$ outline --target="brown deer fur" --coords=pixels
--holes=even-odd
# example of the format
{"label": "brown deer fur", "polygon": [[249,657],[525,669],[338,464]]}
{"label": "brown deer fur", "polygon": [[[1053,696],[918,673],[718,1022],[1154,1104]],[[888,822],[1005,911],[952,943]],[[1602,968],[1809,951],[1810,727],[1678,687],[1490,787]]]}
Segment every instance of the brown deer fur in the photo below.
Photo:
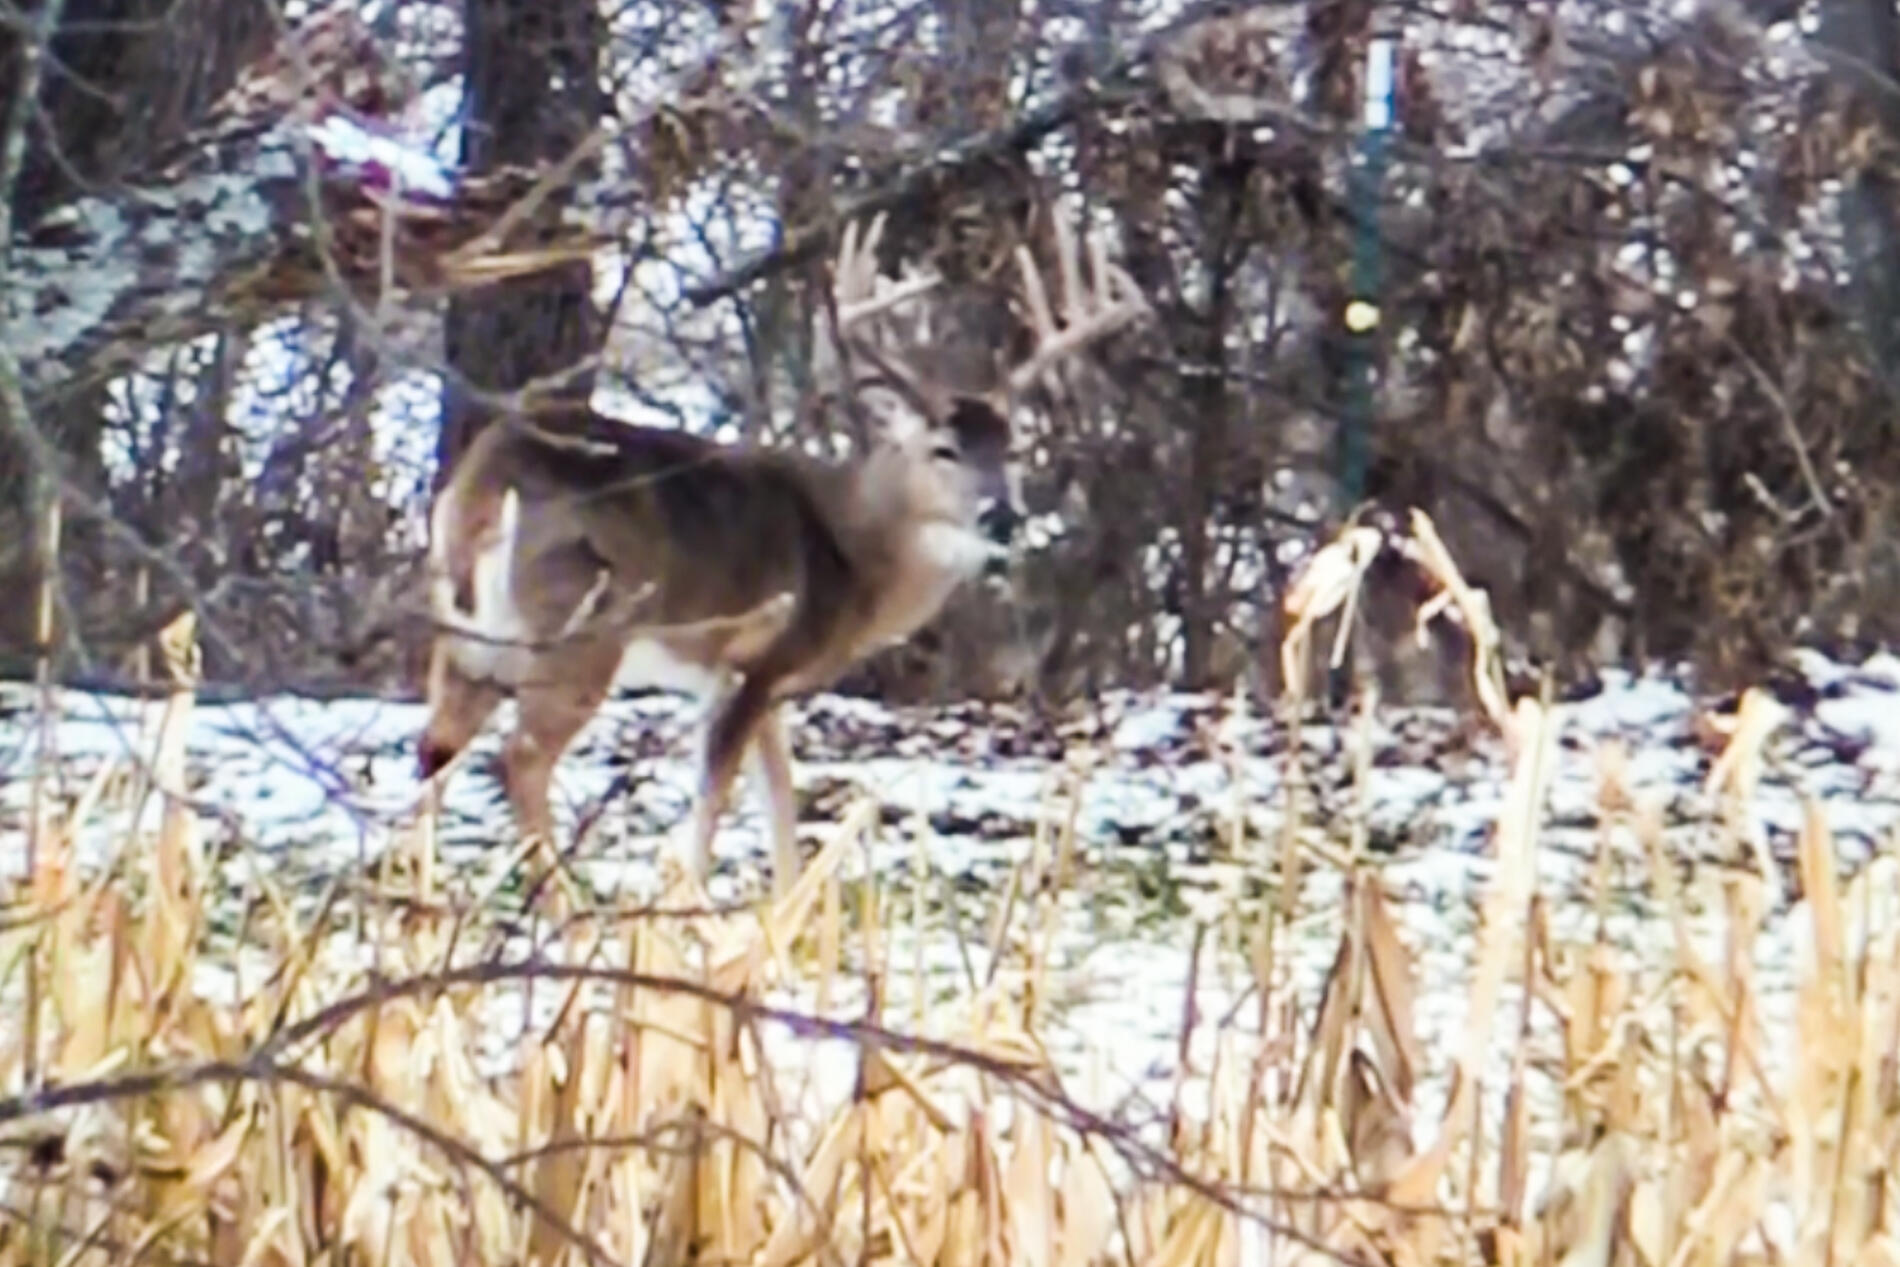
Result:
{"label": "brown deer fur", "polygon": [[998,393],[951,392],[848,330],[920,292],[873,295],[875,227],[860,256],[849,233],[838,266],[852,307],[839,321],[862,360],[854,381],[857,398],[881,424],[867,454],[841,466],[782,451],[724,446],[678,432],[625,425],[592,413],[557,433],[520,418],[500,419],[477,435],[437,499],[431,520],[430,599],[436,630],[428,676],[429,717],[418,748],[421,771],[432,778],[466,747],[504,697],[516,698],[519,722],[503,751],[502,774],[521,831],[553,839],[548,793],[555,763],[616,684],[676,689],[713,702],[692,834],[692,865],[703,879],[709,871],[714,826],[748,749],[755,751],[765,793],[777,888],[796,874],[795,811],[788,746],[775,713],[784,698],[827,686],[868,651],[905,639],[937,614],[956,586],[977,574],[997,548],[983,530],[1013,523],[1007,403],[1052,362],[1146,311],[1131,283],[1095,259],[1107,300],[1089,312],[1086,295],[1070,295],[1071,326],[1057,331],[1026,256],[1022,262],[1038,324],[1039,351]]}
{"label": "brown deer fur", "polygon": [[748,743],[758,738],[774,827],[791,819],[789,760],[776,727],[761,727],[771,706],[787,695],[824,687],[864,652],[907,636],[933,617],[956,585],[980,570],[992,547],[975,532],[980,505],[1008,495],[1004,468],[1007,434],[999,417],[970,406],[944,424],[891,435],[854,469],[831,468],[785,453],[728,449],[683,434],[592,420],[586,439],[555,438],[506,421],[485,429],[459,464],[432,517],[439,620],[452,628],[433,649],[429,686],[432,713],[421,744],[421,770],[431,776],[468,743],[506,693],[515,695],[521,720],[503,756],[507,789],[523,830],[549,832],[548,789],[554,763],[615,685],[671,688],[703,697],[729,692],[711,723],[694,862],[706,867],[712,823]]}

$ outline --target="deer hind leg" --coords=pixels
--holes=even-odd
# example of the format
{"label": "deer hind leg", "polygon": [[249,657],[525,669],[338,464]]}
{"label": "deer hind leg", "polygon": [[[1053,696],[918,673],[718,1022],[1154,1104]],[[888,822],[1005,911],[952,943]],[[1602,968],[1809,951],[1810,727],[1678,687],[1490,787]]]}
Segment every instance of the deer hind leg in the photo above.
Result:
{"label": "deer hind leg", "polygon": [[711,873],[713,840],[719,818],[728,803],[740,766],[772,709],[769,687],[761,677],[749,676],[714,713],[706,736],[699,796],[693,819],[690,862],[697,877],[704,881]]}
{"label": "deer hind leg", "polygon": [[765,800],[772,847],[774,896],[781,899],[789,892],[799,870],[800,860],[796,839],[797,807],[788,739],[781,710],[776,707],[768,710],[759,724],[754,744],[755,770]]}
{"label": "deer hind leg", "polygon": [[418,766],[422,779],[431,779],[439,773],[473,740],[504,697],[504,691],[494,683],[468,676],[452,662],[445,648],[439,645],[432,651],[427,690],[430,712],[418,745]]}
{"label": "deer hind leg", "polygon": [[582,651],[565,654],[558,668],[546,660],[536,665],[528,681],[517,690],[517,724],[502,753],[502,778],[523,839],[537,835],[550,847],[555,841],[549,798],[554,768],[574,738],[599,709],[612,685],[614,660],[602,653]]}

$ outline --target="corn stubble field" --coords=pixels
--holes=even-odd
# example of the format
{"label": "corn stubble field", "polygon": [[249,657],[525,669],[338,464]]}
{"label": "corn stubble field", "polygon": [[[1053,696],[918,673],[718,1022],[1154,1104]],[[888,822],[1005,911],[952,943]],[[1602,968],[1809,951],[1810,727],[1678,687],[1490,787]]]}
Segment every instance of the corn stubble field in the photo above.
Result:
{"label": "corn stubble field", "polygon": [[[1122,1034],[1094,1032],[1078,1057],[1048,1040],[1067,989],[1058,933],[1092,862],[1069,814],[1055,813],[982,900],[982,925],[950,927],[920,893],[865,868],[881,807],[868,797],[848,805],[785,900],[719,907],[677,870],[649,906],[594,902],[569,872],[520,856],[508,884],[443,865],[433,816],[422,813],[366,869],[311,899],[255,853],[210,847],[214,824],[179,789],[194,709],[186,647],[171,698],[150,704],[143,761],[104,762],[70,795],[39,770],[17,821],[27,873],[8,877],[0,950],[0,1264],[608,1263],[1253,1264],[1298,1262],[1899,1263],[1900,865],[1888,840],[1847,869],[1820,804],[1805,806],[1789,866],[1770,857],[1749,817],[1780,706],[1747,693],[1706,776],[1712,806],[1691,856],[1665,830],[1665,807],[1626,776],[1646,754],[1602,746],[1585,882],[1556,884],[1540,861],[1562,709],[1502,696],[1485,609],[1417,518],[1412,545],[1475,634],[1477,691],[1505,776],[1470,937],[1455,947],[1427,945],[1355,824],[1332,816],[1288,757],[1272,829],[1229,842],[1246,878],[1222,909],[1173,935],[1188,978],[1160,1103],[1144,1117],[1104,1092],[1088,1045],[1115,1048]],[[1357,583],[1344,538],[1289,598],[1288,664],[1315,653],[1316,625]],[[1633,867],[1661,951],[1641,954],[1610,934],[1624,900],[1610,878]],[[1772,923],[1799,949],[1771,1008],[1756,949]],[[952,942],[971,965],[954,991],[923,983],[923,948]],[[1319,924],[1329,967],[1316,977],[1293,969],[1295,930]],[[1419,1022],[1428,995],[1449,999],[1457,1023],[1430,1031]],[[109,863],[92,866],[79,841],[115,823]],[[1323,874],[1330,908],[1304,909]]]}

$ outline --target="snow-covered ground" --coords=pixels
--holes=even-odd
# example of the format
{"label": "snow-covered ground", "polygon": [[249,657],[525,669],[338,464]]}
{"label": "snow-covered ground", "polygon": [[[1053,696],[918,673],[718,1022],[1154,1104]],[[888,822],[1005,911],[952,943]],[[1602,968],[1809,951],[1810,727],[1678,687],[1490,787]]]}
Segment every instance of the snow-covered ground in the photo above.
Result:
{"label": "snow-covered ground", "polygon": [[[932,997],[957,989],[981,954],[1006,877],[1037,840],[1054,841],[1074,806],[1075,849],[1050,960],[1045,1041],[1067,1070],[1102,1077],[1101,1093],[1137,1120],[1171,1093],[1196,920],[1210,930],[1196,1007],[1209,1032],[1246,986],[1237,955],[1218,953],[1252,879],[1269,878],[1278,845],[1286,754],[1282,727],[1219,696],[1113,694],[1042,720],[1008,707],[896,710],[857,700],[820,696],[795,710],[792,728],[807,833],[821,838],[856,793],[871,795],[885,807],[870,863],[899,895],[889,936],[890,1019],[902,1025],[916,962]],[[1345,740],[1318,724],[1303,731],[1317,806],[1306,815],[1314,842],[1344,842],[1356,803],[1365,804],[1368,844],[1414,960],[1425,1077],[1417,1121],[1432,1124],[1461,1025],[1480,897],[1491,866],[1486,833],[1502,807],[1506,775],[1499,746],[1441,711],[1392,709],[1378,724],[1364,802],[1352,786]],[[198,707],[188,741],[188,777],[213,845],[266,861],[277,883],[313,902],[329,881],[372,861],[414,813],[413,744],[423,718],[417,705],[280,698]],[[1788,890],[1802,795],[1820,799],[1849,873],[1883,850],[1900,816],[1900,658],[1881,655],[1852,668],[1806,657],[1809,692],[1776,738],[1755,810]],[[1602,831],[1597,820],[1600,744],[1621,739],[1633,791],[1663,798],[1673,849],[1690,857],[1714,847],[1701,785],[1711,756],[1691,729],[1698,704],[1670,676],[1611,674],[1598,696],[1563,707],[1559,759],[1547,808],[1537,884],[1552,898],[1589,893]],[[614,701],[583,734],[561,767],[556,808],[565,825],[592,820],[573,865],[604,901],[651,897],[659,854],[687,813],[694,777],[693,713],[667,696]],[[439,843],[447,874],[492,874],[514,851],[504,801],[484,766],[500,745],[493,725],[447,786]],[[56,791],[72,797],[103,759],[143,753],[153,704],[67,692],[52,734]],[[23,864],[23,816],[39,740],[28,693],[0,687],[0,867],[17,875]],[[1290,963],[1311,1004],[1340,935],[1340,873],[1314,860],[1305,869]],[[1611,938],[1631,956],[1663,954],[1672,934],[1649,889],[1647,865],[1633,840],[1615,837]],[[1755,954],[1770,1044],[1785,1043],[1801,925],[1783,900],[1767,917]],[[750,798],[721,831],[715,900],[759,892],[766,857],[758,815]],[[102,863],[124,836],[124,821],[97,814],[80,844],[83,863]],[[1692,925],[1714,953],[1721,930],[1716,891],[1691,884]],[[1549,903],[1558,935],[1585,935],[1595,917],[1588,902]],[[245,867],[220,872],[225,899],[243,891]],[[911,937],[911,910],[923,909],[921,945]],[[928,869],[921,904],[914,904],[919,863]]]}

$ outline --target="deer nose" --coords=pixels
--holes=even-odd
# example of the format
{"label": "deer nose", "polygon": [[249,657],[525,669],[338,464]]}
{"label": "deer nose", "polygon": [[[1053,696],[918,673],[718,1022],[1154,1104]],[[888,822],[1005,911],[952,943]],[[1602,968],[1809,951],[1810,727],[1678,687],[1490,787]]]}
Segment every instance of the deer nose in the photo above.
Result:
{"label": "deer nose", "polygon": [[994,498],[988,500],[978,509],[977,524],[979,531],[992,542],[999,545],[1008,545],[1013,538],[1022,518],[1016,507],[1006,499]]}

